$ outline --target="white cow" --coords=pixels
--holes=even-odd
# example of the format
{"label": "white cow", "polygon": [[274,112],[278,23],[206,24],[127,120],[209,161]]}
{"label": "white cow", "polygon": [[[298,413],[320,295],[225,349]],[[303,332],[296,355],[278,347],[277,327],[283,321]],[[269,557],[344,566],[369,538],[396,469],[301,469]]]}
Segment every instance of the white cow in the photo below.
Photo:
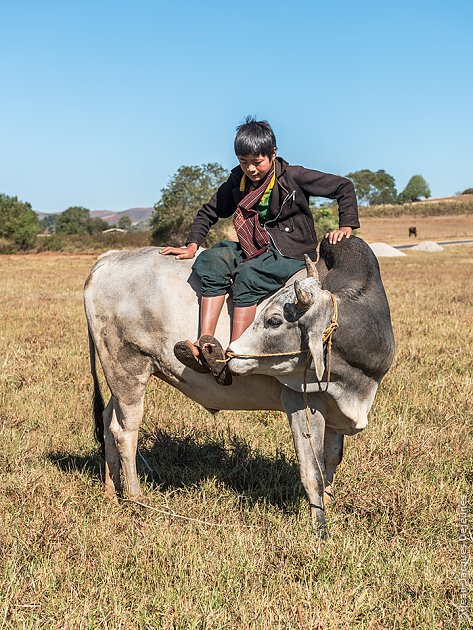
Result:
{"label": "white cow", "polygon": [[[89,334],[92,376],[94,381],[94,407],[97,439],[102,443],[105,459],[105,489],[107,496],[114,499],[121,490],[121,470],[129,498],[141,496],[136,469],[136,453],[139,427],[142,419],[145,388],[152,375],[159,377],[211,411],[226,409],[283,410],[287,412],[300,466],[301,478],[309,498],[312,520],[317,531],[325,536],[324,499],[331,497],[335,471],[342,458],[343,436],[354,434],[366,426],[368,413],[380,381],[391,365],[394,353],[394,343],[389,310],[376,259],[368,246],[360,239],[353,237],[331,246],[326,239],[322,242],[319,268],[326,274],[321,285],[314,264],[308,264],[308,277],[287,285],[260,305],[255,322],[230,348],[235,355],[228,364],[234,375],[232,386],[219,386],[210,374],[199,374],[183,366],[173,355],[173,345],[180,339],[198,337],[200,287],[190,268],[191,261],[161,256],[157,248],[115,252],[98,260],[86,281],[84,295]],[[338,328],[333,335],[330,377],[327,384],[326,346],[322,344],[322,334],[332,321],[334,310],[333,298],[338,308]],[[95,367],[95,350],[99,356],[112,397],[104,409]],[[231,303],[229,298],[227,311],[222,313],[216,335],[224,347],[229,338]],[[305,380],[304,373],[307,356],[309,361]]]}

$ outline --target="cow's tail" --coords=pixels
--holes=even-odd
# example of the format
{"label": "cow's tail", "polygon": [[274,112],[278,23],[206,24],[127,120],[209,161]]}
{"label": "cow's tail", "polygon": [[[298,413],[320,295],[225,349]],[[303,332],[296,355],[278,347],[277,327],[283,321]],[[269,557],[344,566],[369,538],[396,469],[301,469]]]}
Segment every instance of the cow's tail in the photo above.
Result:
{"label": "cow's tail", "polygon": [[95,438],[100,445],[103,457],[105,458],[104,424],[103,419],[104,404],[96,369],[96,350],[94,341],[91,333],[90,326],[88,326],[89,351],[90,359],[90,368],[94,386],[93,397],[93,402],[94,420],[95,424],[94,433]]}

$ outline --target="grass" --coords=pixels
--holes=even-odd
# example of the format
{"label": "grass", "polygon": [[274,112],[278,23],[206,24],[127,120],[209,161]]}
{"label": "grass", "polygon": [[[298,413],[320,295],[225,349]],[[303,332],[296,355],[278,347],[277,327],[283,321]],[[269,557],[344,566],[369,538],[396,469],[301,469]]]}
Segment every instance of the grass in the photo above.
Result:
{"label": "grass", "polygon": [[471,443],[472,349],[471,305],[472,247],[455,247],[438,254],[409,253],[405,258],[382,260],[382,271],[391,304],[398,347],[396,363],[379,390],[366,431],[346,441],[345,455],[337,477],[337,501],[328,514],[331,536],[327,543],[317,543],[312,534],[286,418],[280,413],[224,412],[214,417],[160,381],[150,382],[139,449],[156,472],[154,480],[146,478],[146,467],[140,463],[146,504],[214,524],[207,525],[168,516],[126,503],[113,507],[102,498],[100,462],[92,434],[86,329],[81,300],[82,283],[94,259],[88,256],[30,255],[1,257],[0,344],[0,588],[0,628],[315,628],[328,629],[455,628],[458,623],[460,552],[458,526],[460,495],[467,495],[471,507],[472,455]]}
{"label": "grass", "polygon": [[[372,217],[361,221],[361,228],[357,233],[365,240],[370,243],[378,241],[395,244],[418,242],[428,240],[435,241],[473,239],[473,214],[468,215],[458,215],[453,218],[449,216],[429,217],[412,217],[408,216],[391,218]],[[417,238],[409,238],[409,227],[414,225],[417,229]]]}

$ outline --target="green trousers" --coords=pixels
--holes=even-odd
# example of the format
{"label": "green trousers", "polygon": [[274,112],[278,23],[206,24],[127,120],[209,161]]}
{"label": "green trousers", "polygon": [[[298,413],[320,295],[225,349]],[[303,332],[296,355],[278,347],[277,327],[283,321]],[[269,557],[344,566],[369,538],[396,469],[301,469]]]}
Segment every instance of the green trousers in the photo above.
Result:
{"label": "green trousers", "polygon": [[199,277],[202,284],[202,296],[209,297],[223,295],[231,291],[233,295],[233,301],[235,306],[245,307],[255,305],[270,293],[282,287],[290,277],[305,266],[304,262],[282,256],[272,242],[269,251],[249,260],[245,259],[240,243],[231,241],[222,241],[199,254],[192,268]]}

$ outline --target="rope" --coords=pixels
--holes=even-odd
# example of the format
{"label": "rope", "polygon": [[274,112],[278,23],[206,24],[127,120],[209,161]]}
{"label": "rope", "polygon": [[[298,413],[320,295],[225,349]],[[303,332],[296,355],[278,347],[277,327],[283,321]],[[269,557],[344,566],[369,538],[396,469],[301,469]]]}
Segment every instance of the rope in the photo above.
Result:
{"label": "rope", "polygon": [[163,510],[149,505],[140,501],[133,499],[123,498],[124,502],[132,503],[139,506],[155,512],[169,517],[197,523],[207,526],[228,528],[234,526],[243,527],[249,529],[261,529],[261,526],[250,525],[232,524],[221,523],[206,521],[196,518],[194,518],[179,514],[171,510]]}
{"label": "rope", "polygon": [[333,333],[338,327],[338,306],[337,302],[336,297],[332,292],[331,297],[333,305],[333,313],[331,321],[329,325],[325,330],[322,335],[322,344],[327,344],[327,378],[325,390],[326,392],[330,383],[331,367],[332,339]]}
{"label": "rope", "polygon": [[289,352],[277,353],[255,354],[240,354],[229,351],[226,352],[226,359],[215,359],[215,362],[226,363],[233,358],[260,358],[264,357],[287,356],[294,356],[305,353],[309,352],[308,348],[302,350]]}

